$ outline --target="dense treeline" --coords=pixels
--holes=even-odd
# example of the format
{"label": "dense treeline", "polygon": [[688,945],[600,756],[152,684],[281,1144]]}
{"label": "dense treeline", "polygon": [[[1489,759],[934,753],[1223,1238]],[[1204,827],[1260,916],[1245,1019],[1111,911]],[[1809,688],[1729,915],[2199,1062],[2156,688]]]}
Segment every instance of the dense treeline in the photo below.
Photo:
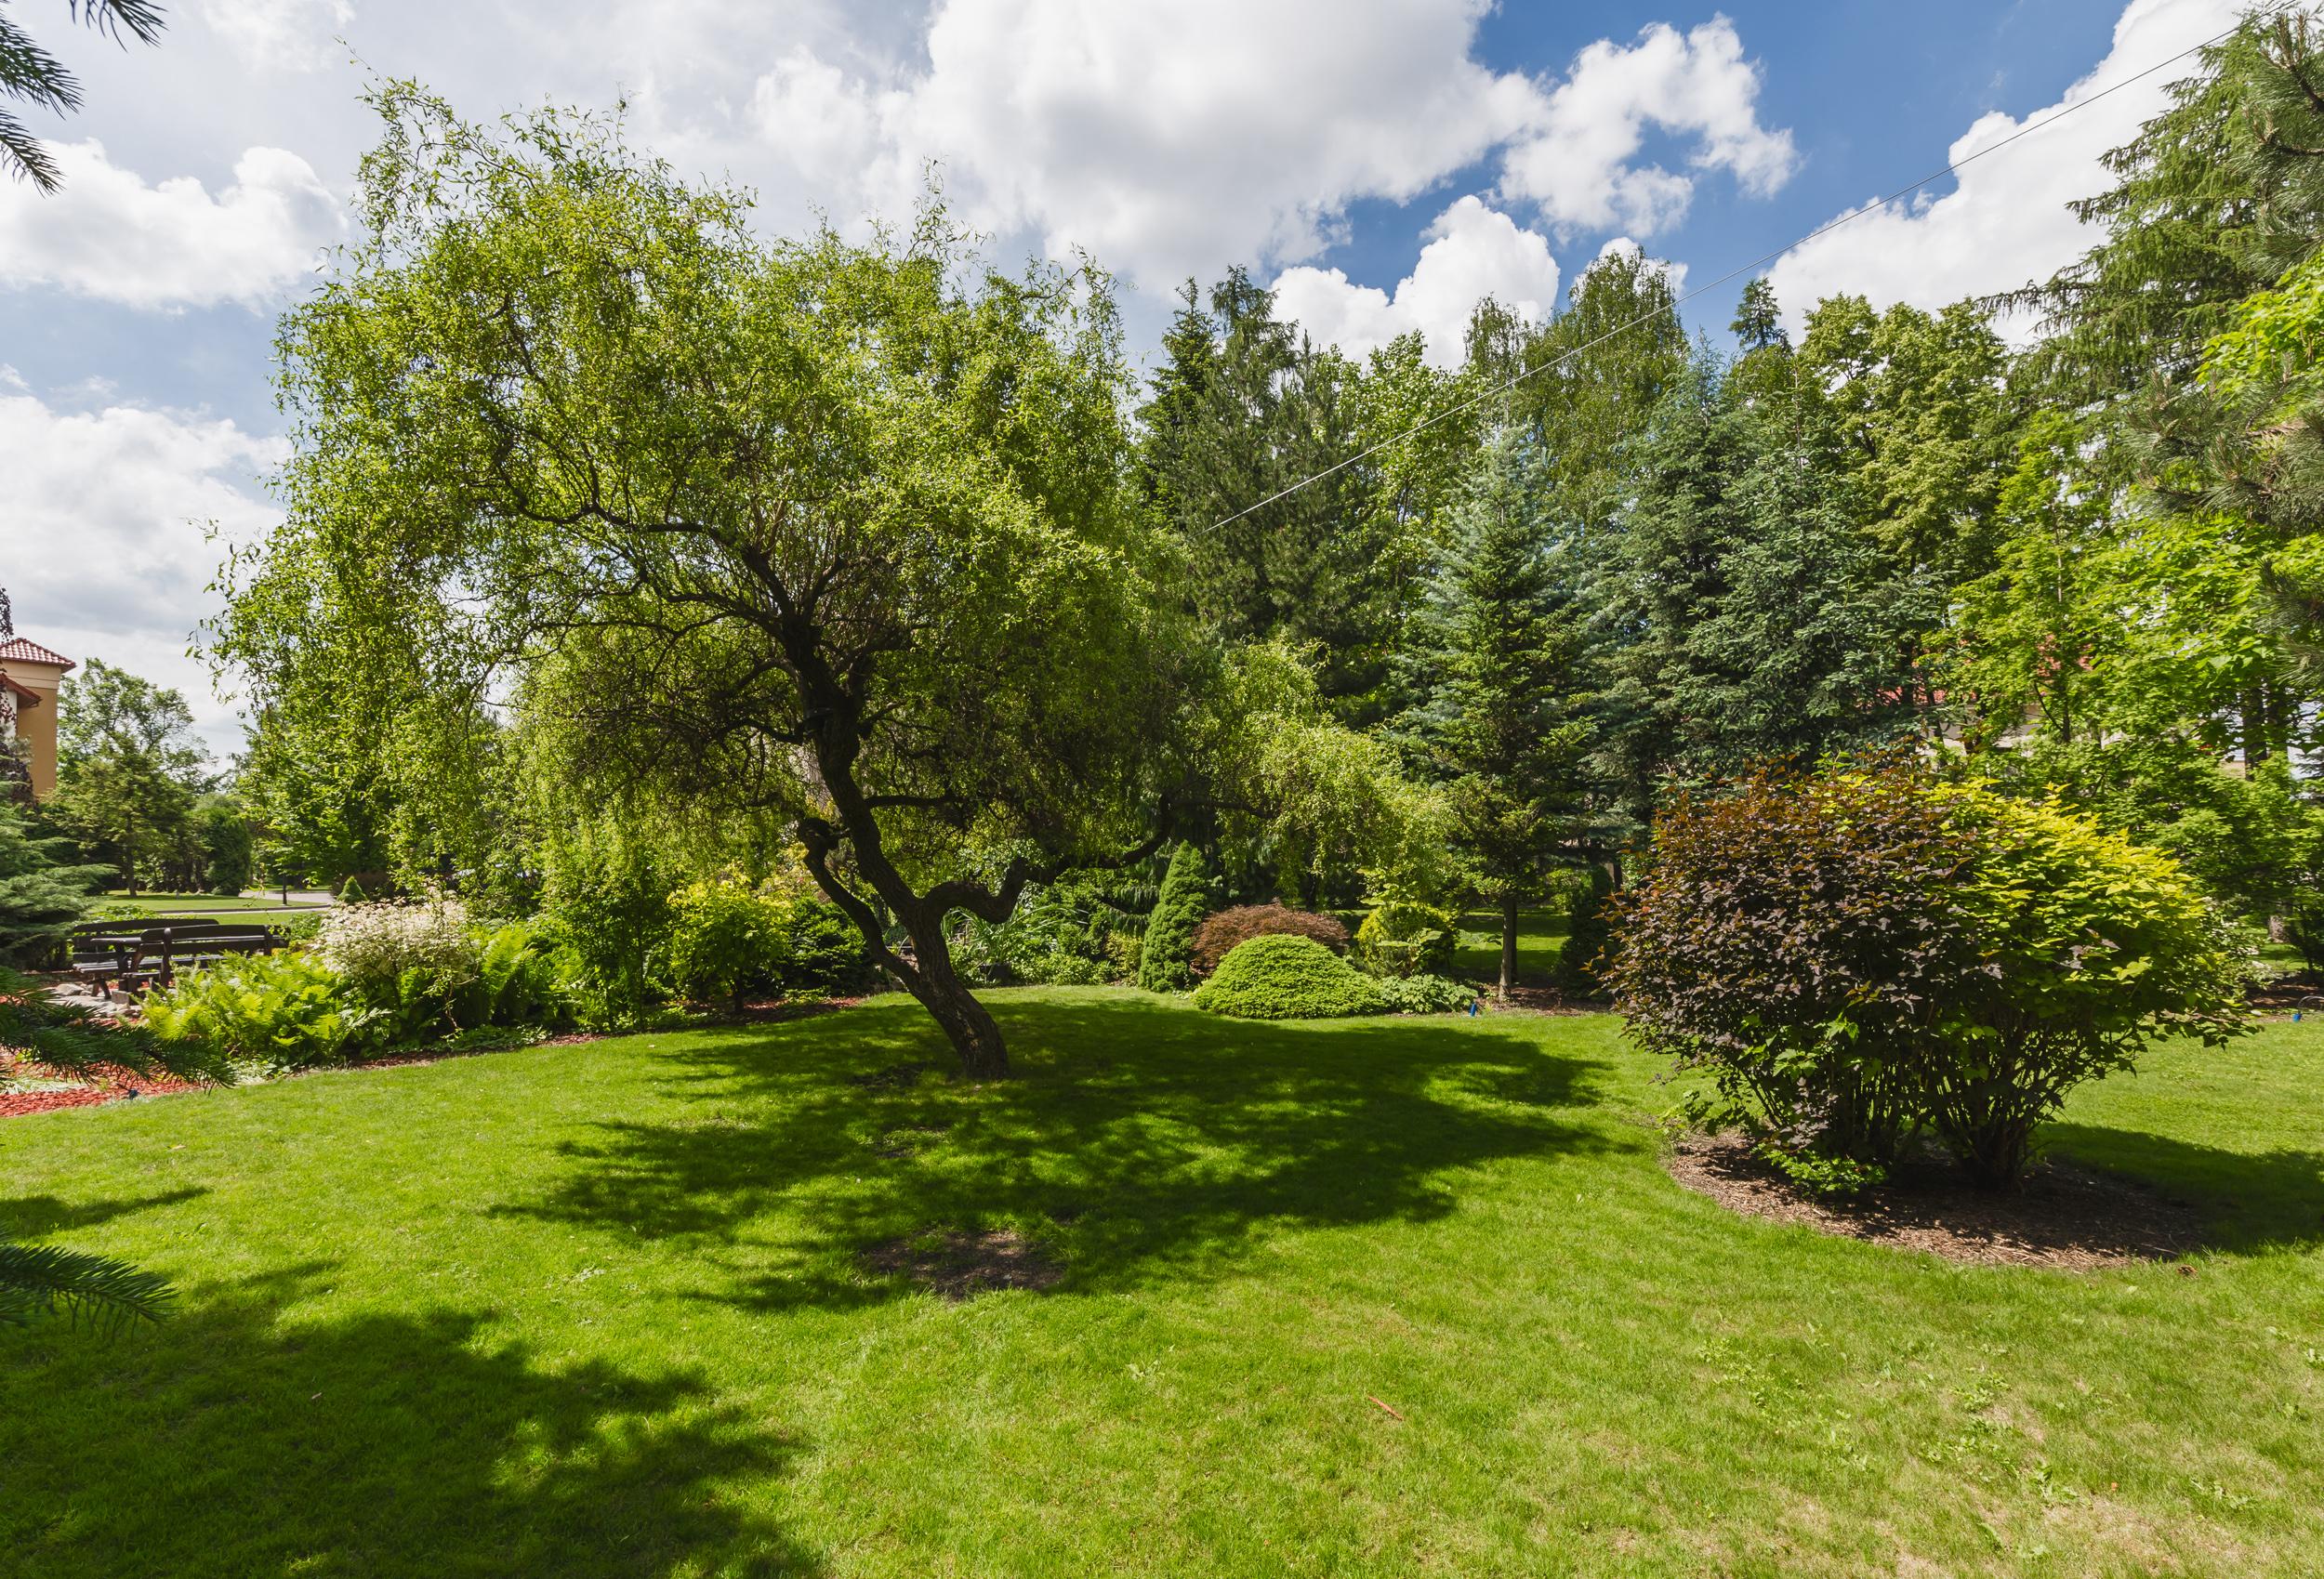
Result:
{"label": "dense treeline", "polygon": [[[546,116],[482,133],[411,89],[382,94],[390,134],[366,166],[367,234],[347,273],[284,323],[284,397],[297,428],[285,527],[235,571],[216,651],[251,682],[259,729],[242,779],[275,869],[467,869],[480,892],[540,895],[638,866],[681,875],[802,845],[819,881],[966,1046],[988,1035],[945,967],[1068,979],[1136,971],[1134,937],[1176,841],[1201,849],[1202,903],[1439,904],[1483,893],[1514,913],[1553,886],[1613,887],[1659,806],[1762,764],[1905,743],[2010,795],[2061,791],[2115,829],[2171,851],[2248,919],[2303,928],[2324,875],[2324,824],[2308,794],[2324,606],[2317,334],[2324,322],[2324,68],[2311,24],[2256,20],[2204,59],[2083,206],[2098,243],[2052,282],[1934,312],[1847,296],[1787,305],[1753,283],[1725,336],[1690,335],[1654,261],[1611,251],[1542,324],[1481,301],[1454,369],[1407,336],[1358,362],[1309,340],[1245,271],[1185,292],[1152,369],[1131,373],[1102,275],[983,273],[933,213],[909,236],[769,243],[749,234],[733,194],[687,186],[601,125]],[[2040,335],[2014,352],[2000,329],[2039,319]]]}
{"label": "dense treeline", "polygon": [[[1411,338],[1357,366],[1300,340],[1239,274],[1181,316],[1143,421],[1147,487],[1189,548],[1195,612],[1248,635],[1324,642],[1333,705],[1399,742],[1415,771],[1448,784],[1475,779],[1437,730],[1459,664],[1446,622],[1473,622],[1509,671],[1488,682],[1501,723],[1570,760],[1558,773],[1502,753],[1486,777],[1533,800],[1538,843],[1516,866],[1611,858],[1674,790],[1732,776],[1755,762],[1921,740],[1971,773],[2033,794],[2055,785],[2113,824],[2178,854],[2242,913],[2298,925],[2314,902],[2320,833],[2304,767],[2316,743],[2324,591],[2314,352],[2324,306],[2324,73],[2309,20],[2251,21],[2173,90],[2172,106],[2108,161],[2117,184],[2080,206],[2100,238],[2084,259],[2021,293],[1933,312],[1841,296],[1807,307],[1796,341],[1764,281],[1747,288],[1726,343],[1687,338],[1654,265],[1617,252],[1588,270],[1553,322],[1527,327],[1480,303],[1459,372],[1432,373]],[[1328,484],[1215,526],[1278,481],[1339,465]],[[1478,514],[1519,558],[1497,581],[1474,575]],[[1362,451],[1538,369],[1426,433],[1358,462]],[[2013,355],[1995,315],[2039,319],[2039,336]]]}

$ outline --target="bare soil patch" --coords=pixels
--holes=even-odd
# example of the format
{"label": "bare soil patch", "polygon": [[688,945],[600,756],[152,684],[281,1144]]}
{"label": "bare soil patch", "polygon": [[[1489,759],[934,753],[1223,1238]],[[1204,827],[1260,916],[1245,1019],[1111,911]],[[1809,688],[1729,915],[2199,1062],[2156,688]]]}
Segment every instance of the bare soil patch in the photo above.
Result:
{"label": "bare soil patch", "polygon": [[2039,1165],[2017,1192],[1995,1195],[1974,1190],[1947,1165],[1933,1161],[1902,1166],[1887,1186],[1851,1201],[1811,1197],[1752,1153],[1740,1137],[1687,1137],[1677,1142],[1667,1164],[1679,1184],[1740,1213],[1974,1264],[2086,1270],[2180,1257],[2200,1246],[2202,1222],[2194,1209],[2133,1179],[2087,1170],[2058,1159]]}
{"label": "bare soil patch", "polygon": [[998,1289],[1047,1290],[1063,1277],[1063,1269],[1041,1255],[1023,1236],[1010,1229],[978,1232],[950,1231],[936,1235],[915,1235],[873,1245],[862,1254],[866,1267],[884,1274],[904,1274],[919,1286],[957,1302]]}

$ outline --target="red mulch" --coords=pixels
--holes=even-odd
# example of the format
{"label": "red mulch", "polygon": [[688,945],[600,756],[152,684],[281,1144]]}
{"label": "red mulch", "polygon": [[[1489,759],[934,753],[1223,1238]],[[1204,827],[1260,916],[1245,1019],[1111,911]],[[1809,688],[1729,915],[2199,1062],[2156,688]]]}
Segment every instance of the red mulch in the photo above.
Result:
{"label": "red mulch", "polygon": [[[198,1089],[197,1085],[165,1073],[147,1074],[116,1066],[99,1066],[86,1072],[90,1084],[59,1089],[11,1092],[0,1091],[0,1118],[98,1104],[140,1097],[165,1095]],[[81,1077],[71,1072],[49,1071],[40,1065],[25,1064],[23,1070],[41,1078],[71,1079]]]}

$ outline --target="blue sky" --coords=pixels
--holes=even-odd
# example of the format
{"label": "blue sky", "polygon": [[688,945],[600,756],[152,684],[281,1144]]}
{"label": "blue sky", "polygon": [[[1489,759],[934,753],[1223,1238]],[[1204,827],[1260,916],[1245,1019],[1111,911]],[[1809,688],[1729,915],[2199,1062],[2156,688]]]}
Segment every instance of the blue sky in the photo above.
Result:
{"label": "blue sky", "polygon": [[[225,546],[259,538],[277,514],[261,480],[285,452],[269,388],[272,322],[344,237],[355,161],[371,134],[350,51],[380,72],[418,75],[477,116],[546,99],[601,106],[626,95],[633,135],[690,170],[725,174],[758,189],[768,230],[797,229],[819,207],[845,225],[909,209],[927,160],[942,164],[949,197],[1006,257],[1086,246],[1121,275],[1134,339],[1150,345],[1180,276],[1248,264],[1314,335],[1357,351],[1411,327],[1448,356],[1469,303],[1484,290],[1547,312],[1601,248],[1620,236],[1700,283],[2227,26],[2234,0],[1733,1],[1718,9],[1624,2],[1486,7],[1482,0],[932,0],[882,7],[814,0],[741,7],[711,1],[176,0],[162,46],[124,50],[68,26],[61,3],[16,7],[86,79],[87,109],[50,130],[69,180],[59,197],[0,184],[0,455],[14,481],[0,507],[0,571],[28,635],[180,685],[221,752],[239,739],[233,702],[185,651]],[[1931,306],[2048,272],[2086,245],[2062,205],[2097,184],[2094,159],[2160,101],[2155,78],[1998,153],[1918,203],[1868,215],[1776,267],[1788,309],[1839,289]],[[1738,285],[1689,308],[1691,326],[1723,331]]]}

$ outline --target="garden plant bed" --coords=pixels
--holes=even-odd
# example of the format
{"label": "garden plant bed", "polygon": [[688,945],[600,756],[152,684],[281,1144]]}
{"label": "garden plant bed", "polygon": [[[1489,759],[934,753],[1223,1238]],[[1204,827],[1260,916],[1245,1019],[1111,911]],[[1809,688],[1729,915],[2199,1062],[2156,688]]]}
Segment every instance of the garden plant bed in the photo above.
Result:
{"label": "garden plant bed", "polygon": [[1668,1168],[1680,1184],[1739,1213],[1974,1264],[2081,1270],[2169,1259],[2192,1253],[2202,1242],[2199,1214],[2133,1179],[2085,1169],[2057,1158],[2038,1165],[2016,1192],[1977,1191],[1946,1161],[1934,1157],[1900,1167],[1887,1185],[1852,1199],[1816,1198],[1755,1154],[1742,1136],[1684,1137],[1672,1147]]}

